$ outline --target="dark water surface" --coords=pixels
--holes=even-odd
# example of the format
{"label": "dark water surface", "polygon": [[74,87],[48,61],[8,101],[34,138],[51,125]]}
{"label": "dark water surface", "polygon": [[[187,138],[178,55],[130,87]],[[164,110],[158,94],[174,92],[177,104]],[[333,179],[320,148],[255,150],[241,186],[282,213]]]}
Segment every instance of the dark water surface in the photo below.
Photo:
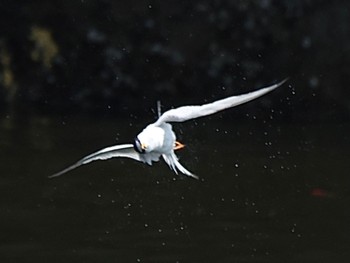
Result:
{"label": "dark water surface", "polygon": [[14,124],[7,120],[2,121],[0,144],[1,169],[0,184],[0,262],[349,262],[350,248],[350,190],[349,162],[350,124],[287,124],[252,120],[242,122],[220,121],[216,118],[190,122],[175,126],[179,139],[188,146],[178,154],[184,166],[199,176],[199,181],[182,176],[176,176],[162,161],[150,167],[125,158],[92,163],[56,179],[48,179],[47,176],[69,165],[85,155],[109,145],[129,142],[148,121],[138,120],[132,123],[116,120],[86,120],[78,119],[66,121],[41,118],[33,118],[24,124]]}

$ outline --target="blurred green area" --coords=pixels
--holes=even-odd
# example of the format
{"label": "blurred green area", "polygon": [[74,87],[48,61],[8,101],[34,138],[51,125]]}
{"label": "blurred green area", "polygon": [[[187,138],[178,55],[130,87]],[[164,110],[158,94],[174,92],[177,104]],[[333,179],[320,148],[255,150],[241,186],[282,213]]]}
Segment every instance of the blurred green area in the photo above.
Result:
{"label": "blurred green area", "polygon": [[24,115],[33,113],[63,115],[86,114],[120,116],[131,114],[145,115],[145,109],[154,108],[155,101],[159,99],[168,107],[189,103],[199,103],[259,88],[290,76],[289,86],[277,96],[266,97],[259,103],[260,107],[272,108],[282,113],[279,118],[288,121],[349,120],[350,98],[347,86],[350,55],[349,49],[350,33],[349,3],[345,1],[300,0],[286,1],[260,0],[232,1],[228,0],[204,1],[134,1],[89,0],[73,1],[19,1],[1,0],[0,6],[0,110],[3,115]]}

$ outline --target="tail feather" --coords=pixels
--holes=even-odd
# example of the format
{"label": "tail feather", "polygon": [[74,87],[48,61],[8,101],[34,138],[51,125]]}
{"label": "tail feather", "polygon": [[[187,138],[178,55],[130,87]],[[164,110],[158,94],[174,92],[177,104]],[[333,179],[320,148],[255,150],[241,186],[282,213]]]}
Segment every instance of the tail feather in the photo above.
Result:
{"label": "tail feather", "polygon": [[172,154],[166,154],[168,155],[163,154],[162,156],[165,161],[173,171],[177,174],[178,174],[177,170],[186,175],[192,177],[196,179],[200,179],[195,175],[189,171],[179,163],[178,159],[174,152],[170,153]]}

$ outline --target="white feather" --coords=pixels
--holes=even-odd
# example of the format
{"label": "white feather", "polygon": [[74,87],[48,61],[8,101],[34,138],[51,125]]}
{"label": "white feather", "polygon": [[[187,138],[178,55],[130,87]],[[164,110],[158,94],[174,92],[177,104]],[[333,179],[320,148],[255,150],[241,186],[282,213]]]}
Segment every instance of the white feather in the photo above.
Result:
{"label": "white feather", "polygon": [[48,177],[50,178],[59,176],[78,167],[82,165],[87,164],[93,161],[100,160],[104,160],[116,157],[124,157],[133,159],[139,161],[143,161],[144,163],[144,158],[138,153],[135,151],[132,144],[122,144],[124,145],[119,145],[107,147],[89,155],[83,158],[74,164],[61,171],[50,176]]}
{"label": "white feather", "polygon": [[275,89],[288,80],[286,79],[278,83],[246,94],[241,95],[233,96],[210,103],[198,106],[185,106],[170,110],[163,113],[160,117],[153,125],[160,125],[167,122],[183,122],[188,120],[210,115],[226,109],[234,107],[250,101],[259,97]]}

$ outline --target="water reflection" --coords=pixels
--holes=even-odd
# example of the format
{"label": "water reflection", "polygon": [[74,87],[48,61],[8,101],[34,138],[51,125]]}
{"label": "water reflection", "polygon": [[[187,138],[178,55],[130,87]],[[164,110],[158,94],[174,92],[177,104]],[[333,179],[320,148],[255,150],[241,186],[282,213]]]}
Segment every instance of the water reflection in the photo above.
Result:
{"label": "water reflection", "polygon": [[1,239],[0,254],[1,262],[30,260],[40,262],[156,262],[345,262],[349,255],[349,209],[348,172],[349,125],[296,125],[264,122],[260,121],[236,123],[211,121],[210,127],[200,121],[177,126],[177,132],[188,147],[179,154],[183,163],[201,177],[199,181],[173,174],[164,163],[157,163],[152,167],[127,159],[116,159],[87,165],[59,178],[49,180],[46,176],[77,160],[83,155],[110,144],[127,142],[142,128],[122,121],[97,121],[76,119],[61,121],[43,118],[34,118],[24,124],[3,125],[0,131],[1,159],[0,195],[1,209]]}

